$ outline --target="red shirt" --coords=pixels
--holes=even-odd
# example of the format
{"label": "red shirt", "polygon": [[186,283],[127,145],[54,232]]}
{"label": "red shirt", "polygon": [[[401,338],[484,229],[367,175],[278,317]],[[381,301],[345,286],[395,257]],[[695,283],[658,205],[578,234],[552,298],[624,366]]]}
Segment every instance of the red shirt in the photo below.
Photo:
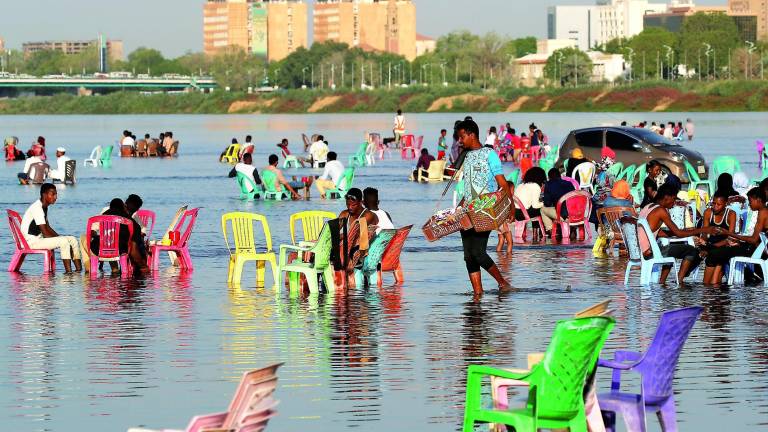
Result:
{"label": "red shirt", "polygon": [[521,139],[519,136],[515,135],[511,135],[511,139],[512,145],[514,150],[522,150]]}
{"label": "red shirt", "polygon": [[521,147],[522,149],[526,149],[530,148],[530,145],[531,141],[529,137],[522,137],[524,138],[520,138],[521,143]]}

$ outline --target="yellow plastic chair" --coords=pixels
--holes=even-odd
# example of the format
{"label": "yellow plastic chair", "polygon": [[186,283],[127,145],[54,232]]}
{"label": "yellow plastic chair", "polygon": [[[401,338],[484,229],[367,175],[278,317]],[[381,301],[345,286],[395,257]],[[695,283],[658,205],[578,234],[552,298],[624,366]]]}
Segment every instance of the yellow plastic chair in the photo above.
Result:
{"label": "yellow plastic chair", "polygon": [[[290,229],[292,244],[295,246],[307,246],[316,243],[324,223],[328,220],[338,218],[335,213],[328,211],[304,211],[295,213],[290,216]],[[300,220],[303,233],[303,241],[297,243],[296,234],[296,222]]]}
{"label": "yellow plastic chair", "polygon": [[420,168],[418,174],[418,182],[443,182],[446,178],[450,179],[450,176],[445,176],[444,173],[446,162],[445,160],[435,160],[431,161],[427,170]]}
{"label": "yellow plastic chair", "polygon": [[[270,263],[274,282],[278,280],[278,275],[276,255],[272,249],[272,241],[269,226],[265,216],[253,213],[239,212],[232,212],[222,215],[222,229],[226,244],[230,254],[228,281],[236,284],[240,284],[244,264],[249,261],[256,261],[257,271],[256,283],[258,287],[264,283],[265,269],[266,262]],[[266,252],[257,252],[256,243],[254,237],[254,222],[260,222],[265,240]],[[232,229],[233,247],[230,247],[229,236],[227,229],[228,221]]]}
{"label": "yellow plastic chair", "polygon": [[230,144],[225,153],[221,158],[220,162],[226,162],[233,165],[237,163],[239,159],[240,144]]}

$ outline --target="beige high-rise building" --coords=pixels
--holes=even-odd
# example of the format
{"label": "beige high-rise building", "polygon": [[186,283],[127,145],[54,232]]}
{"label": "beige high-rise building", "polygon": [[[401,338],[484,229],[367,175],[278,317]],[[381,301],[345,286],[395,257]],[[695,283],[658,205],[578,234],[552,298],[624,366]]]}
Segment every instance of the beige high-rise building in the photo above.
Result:
{"label": "beige high-rise building", "polygon": [[334,41],[346,43],[352,47],[393,53],[402,55],[412,61],[416,56],[416,10],[412,0],[317,0],[314,6],[314,42]]}
{"label": "beige high-rise building", "polygon": [[308,47],[307,22],[307,4],[302,0],[207,0],[203,8],[203,24],[204,54],[212,55],[225,48],[234,46],[243,48],[247,53],[266,56],[269,61],[281,60],[300,47]]}
{"label": "beige high-rise building", "polygon": [[730,15],[755,15],[757,18],[757,39],[764,41],[768,40],[768,1],[764,0],[728,0],[728,11]]}

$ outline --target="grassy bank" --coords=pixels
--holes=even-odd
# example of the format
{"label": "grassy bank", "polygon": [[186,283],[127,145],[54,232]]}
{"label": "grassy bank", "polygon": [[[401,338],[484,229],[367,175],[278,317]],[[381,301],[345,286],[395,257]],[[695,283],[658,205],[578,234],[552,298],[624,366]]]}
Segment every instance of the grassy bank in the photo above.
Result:
{"label": "grassy bank", "polygon": [[548,89],[504,88],[489,90],[467,86],[420,88],[379,89],[370,91],[334,92],[326,90],[291,90],[262,95],[250,95],[236,92],[205,94],[144,95],[133,92],[122,92],[99,96],[81,97],[63,94],[59,95],[0,100],[0,114],[212,114],[235,113],[323,113],[392,112],[400,108],[407,112],[569,112],[696,111],[768,111],[768,81],[735,81],[703,82],[694,81],[681,83],[651,82],[630,85]]}

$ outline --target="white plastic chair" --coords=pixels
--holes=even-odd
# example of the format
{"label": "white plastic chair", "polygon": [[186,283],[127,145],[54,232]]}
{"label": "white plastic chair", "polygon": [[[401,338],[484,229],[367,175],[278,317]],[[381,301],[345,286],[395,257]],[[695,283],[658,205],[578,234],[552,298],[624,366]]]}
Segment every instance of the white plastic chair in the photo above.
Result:
{"label": "white plastic chair", "polygon": [[[651,283],[658,283],[660,276],[660,267],[667,265],[672,265],[674,269],[676,282],[679,284],[678,275],[679,269],[675,258],[671,257],[663,257],[661,253],[652,231],[644,219],[639,220],[633,217],[627,216],[616,221],[622,235],[626,247],[629,254],[625,275],[625,285],[628,285],[631,269],[636,266],[640,267],[640,279],[641,285],[648,285]],[[652,253],[651,258],[645,258],[640,248],[638,238],[638,229],[643,229],[649,241]]]}
{"label": "white plastic chair", "polygon": [[89,157],[90,158],[85,159],[84,162],[84,166],[88,166],[89,162],[93,167],[97,166],[100,162],[100,160],[102,149],[100,145],[97,145],[92,151]]}
{"label": "white plastic chair", "polygon": [[584,162],[575,167],[574,173],[578,180],[580,189],[586,189],[590,191],[590,193],[594,193],[593,186],[593,182],[596,172],[595,165],[590,162]]}
{"label": "white plastic chair", "polygon": [[729,267],[728,284],[732,285],[735,283],[744,284],[744,270],[747,265],[759,265],[763,272],[764,282],[764,286],[768,288],[768,261],[762,258],[765,251],[768,239],[764,233],[760,233],[760,242],[751,257],[735,257],[730,260]]}

